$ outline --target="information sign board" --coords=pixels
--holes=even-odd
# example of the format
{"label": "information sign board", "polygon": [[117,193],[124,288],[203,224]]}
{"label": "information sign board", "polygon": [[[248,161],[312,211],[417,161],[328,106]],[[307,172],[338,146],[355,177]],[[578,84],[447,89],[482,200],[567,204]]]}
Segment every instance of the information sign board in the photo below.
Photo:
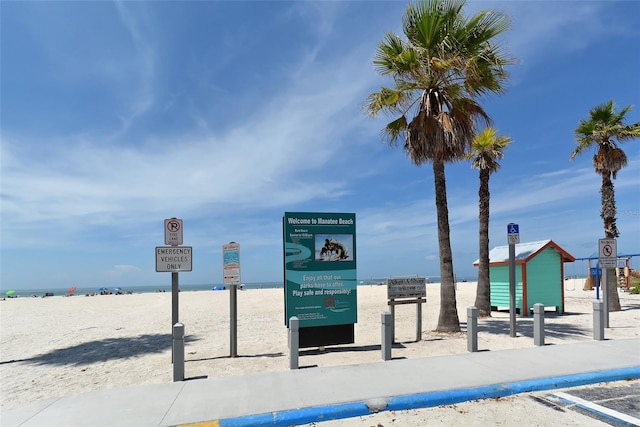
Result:
{"label": "information sign board", "polygon": [[285,272],[285,323],[293,316],[298,317],[301,330],[312,327],[325,327],[339,325],[353,325],[357,320],[356,219],[354,213],[329,213],[285,212],[283,219],[284,266]]}
{"label": "information sign board", "polygon": [[426,297],[426,278],[422,277],[412,277],[410,278],[393,278],[387,279],[387,296],[389,300],[395,299],[416,298],[422,298]]}
{"label": "information sign board", "polygon": [[239,285],[241,280],[240,271],[240,254],[239,256],[240,247],[238,243],[232,242],[223,245],[223,285]]}

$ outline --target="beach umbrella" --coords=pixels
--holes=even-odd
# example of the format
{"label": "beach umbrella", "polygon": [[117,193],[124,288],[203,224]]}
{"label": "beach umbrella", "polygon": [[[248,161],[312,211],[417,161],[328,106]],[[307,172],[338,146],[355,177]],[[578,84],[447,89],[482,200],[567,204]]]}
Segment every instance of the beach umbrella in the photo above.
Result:
{"label": "beach umbrella", "polygon": [[6,295],[9,296],[15,294],[15,290],[10,290],[6,292]]}
{"label": "beach umbrella", "polygon": [[101,287],[97,290],[102,291],[107,290],[109,289],[105,287]]}
{"label": "beach umbrella", "polygon": [[68,291],[69,294],[71,294],[76,291],[77,288],[74,286],[75,287],[71,287]]}

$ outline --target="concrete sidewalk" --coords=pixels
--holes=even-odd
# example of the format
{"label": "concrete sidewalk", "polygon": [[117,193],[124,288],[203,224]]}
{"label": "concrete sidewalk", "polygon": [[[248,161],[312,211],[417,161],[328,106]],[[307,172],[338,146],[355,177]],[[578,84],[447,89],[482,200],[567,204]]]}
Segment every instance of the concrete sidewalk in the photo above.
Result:
{"label": "concrete sidewalk", "polygon": [[99,391],[36,402],[2,413],[0,421],[1,426],[169,426],[210,421],[217,426],[285,426],[366,415],[381,410],[397,410],[427,407],[526,392],[570,387],[600,382],[640,378],[640,339],[589,341],[579,343],[413,359],[402,359],[368,364],[306,369],[241,376],[191,380],[182,382],[139,386]]}

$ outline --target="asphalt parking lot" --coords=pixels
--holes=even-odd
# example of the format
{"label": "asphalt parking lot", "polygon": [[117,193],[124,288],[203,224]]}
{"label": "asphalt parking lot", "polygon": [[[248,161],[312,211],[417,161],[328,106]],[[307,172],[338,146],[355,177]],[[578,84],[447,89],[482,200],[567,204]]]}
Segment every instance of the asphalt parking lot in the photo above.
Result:
{"label": "asphalt parking lot", "polygon": [[640,379],[631,381],[623,381],[569,389],[541,395],[532,395],[532,398],[540,403],[551,407],[559,411],[573,410],[610,425],[619,426],[640,426]]}

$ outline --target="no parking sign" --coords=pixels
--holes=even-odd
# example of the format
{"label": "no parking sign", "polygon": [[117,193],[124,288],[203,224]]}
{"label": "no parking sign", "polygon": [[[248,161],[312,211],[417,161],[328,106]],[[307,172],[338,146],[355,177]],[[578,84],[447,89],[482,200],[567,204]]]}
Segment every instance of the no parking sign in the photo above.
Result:
{"label": "no parking sign", "polygon": [[599,239],[599,250],[598,255],[600,268],[615,268],[617,259],[617,241],[614,239]]}
{"label": "no parking sign", "polygon": [[165,243],[166,245],[177,246],[183,244],[183,223],[182,219],[172,218],[164,220],[164,229]]}

